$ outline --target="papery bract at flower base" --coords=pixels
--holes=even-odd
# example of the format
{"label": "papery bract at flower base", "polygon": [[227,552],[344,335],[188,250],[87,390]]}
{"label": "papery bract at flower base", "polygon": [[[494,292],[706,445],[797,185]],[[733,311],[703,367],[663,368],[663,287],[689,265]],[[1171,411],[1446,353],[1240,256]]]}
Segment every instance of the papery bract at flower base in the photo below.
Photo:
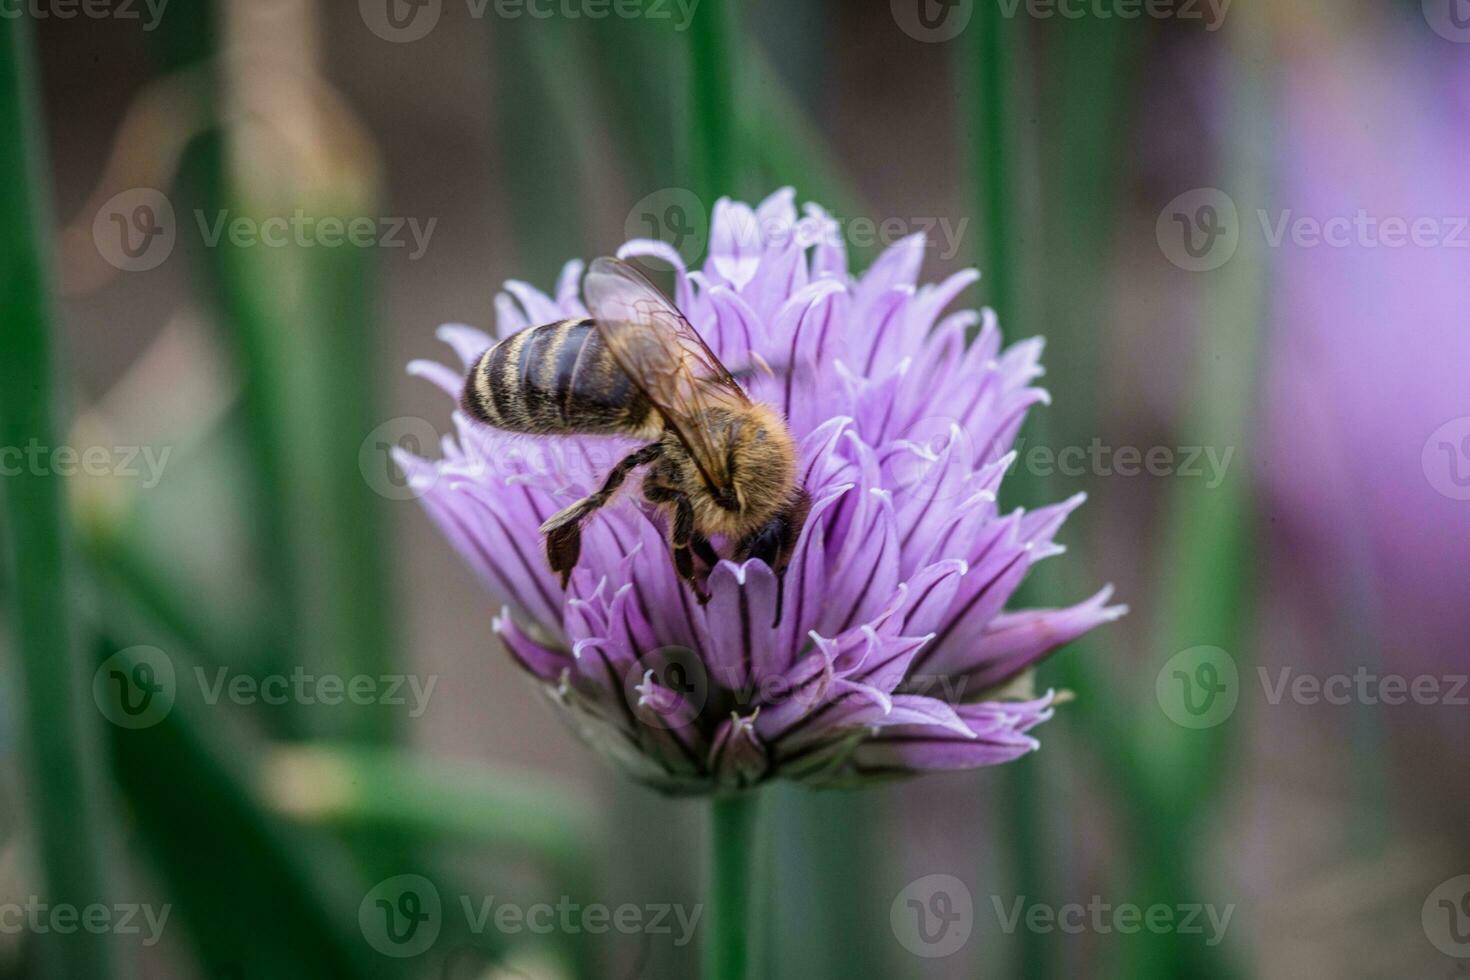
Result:
{"label": "papery bract at flower base", "polygon": [[[586,523],[581,560],[564,595],[546,564],[537,528],[549,515],[590,492],[632,444],[608,438],[528,438],[481,427],[457,414],[439,460],[396,456],[429,513],[470,566],[510,604],[493,626],[517,662],[542,685],[581,736],[644,781],[671,792],[718,792],[781,777],[822,784],[1008,762],[1038,747],[1028,731],[1052,715],[1051,695],[1004,701],[997,692],[1057,646],[1125,612],[1108,604],[1109,588],[1070,609],[1001,611],[1033,563],[1061,551],[1053,537],[1080,497],[1032,512],[998,513],[995,497],[1026,411],[1048,396],[1034,385],[1042,342],[1030,339],[1002,351],[994,315],[944,311],[979,274],[964,270],[937,284],[916,286],[926,240],[916,235],[889,247],[861,277],[852,276],[834,221],[812,204],[799,217],[790,188],[752,208],[724,199],[715,206],[709,257],[700,271],[686,271],[675,250],[658,241],[628,241],[617,255],[674,267],[674,301],[728,367],[747,373],[750,396],[783,409],[801,449],[800,475],[814,503],[784,583],[784,606],[777,622],[777,578],[762,561],[720,562],[707,576],[711,602],[702,608],[676,576],[659,516],[628,491]],[[513,281],[496,302],[500,338],[537,323],[587,315],[579,296],[582,264],[567,265],[552,297]],[[457,398],[465,369],[493,340],[469,326],[445,326],[439,334],[459,355],[461,369],[418,360],[409,367]]]}

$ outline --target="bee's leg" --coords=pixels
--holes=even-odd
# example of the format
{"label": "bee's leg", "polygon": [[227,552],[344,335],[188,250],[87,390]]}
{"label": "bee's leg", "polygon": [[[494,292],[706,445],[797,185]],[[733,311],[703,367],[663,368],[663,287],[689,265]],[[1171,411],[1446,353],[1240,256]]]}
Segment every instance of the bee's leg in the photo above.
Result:
{"label": "bee's leg", "polygon": [[549,564],[553,572],[559,574],[563,589],[567,586],[570,574],[580,556],[580,522],[605,504],[619,488],[633,469],[655,461],[662,453],[662,444],[652,443],[622,459],[608,474],[599,490],[553,515],[541,525],[540,532],[546,536],[546,549]]}
{"label": "bee's leg", "polygon": [[705,536],[697,532],[691,538],[690,546],[692,551],[711,569],[718,564],[720,558],[718,554]]}
{"label": "bee's leg", "polygon": [[[674,509],[670,530],[670,541],[674,563],[679,575],[687,582],[701,605],[706,604],[711,598],[698,584],[691,549],[696,538],[703,540],[695,529],[693,508],[687,496],[669,487],[651,483],[644,486],[645,499],[657,504],[672,504]],[[708,542],[704,541],[704,547],[708,548]]]}

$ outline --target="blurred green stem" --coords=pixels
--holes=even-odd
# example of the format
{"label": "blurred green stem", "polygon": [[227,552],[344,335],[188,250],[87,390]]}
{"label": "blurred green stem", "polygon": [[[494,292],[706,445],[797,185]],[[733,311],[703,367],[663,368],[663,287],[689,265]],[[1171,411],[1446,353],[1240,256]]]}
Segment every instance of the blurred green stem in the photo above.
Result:
{"label": "blurred green stem", "polygon": [[707,207],[721,196],[738,194],[741,190],[739,183],[749,173],[743,153],[741,101],[735,67],[738,38],[734,5],[728,0],[706,0],[699,8],[689,27],[689,67],[691,91],[691,114],[693,183]]}
{"label": "blurred green stem", "polygon": [[[1161,556],[1156,565],[1160,575],[1161,612],[1152,637],[1158,666],[1170,656],[1198,645],[1220,646],[1236,659],[1240,681],[1246,677],[1254,598],[1253,505],[1249,476],[1238,467],[1214,489],[1191,481],[1175,481]],[[1257,351],[1267,292],[1267,264],[1262,242],[1243,234],[1236,256],[1204,280],[1204,305],[1187,441],[1231,450],[1247,444],[1256,405]],[[1146,745],[1150,786],[1155,796],[1152,822],[1137,826],[1137,855],[1152,857],[1154,879],[1150,900],[1179,902],[1182,885],[1188,885],[1204,824],[1227,782],[1230,742],[1239,735],[1241,712],[1224,724],[1182,732],[1156,710],[1145,714],[1136,734],[1140,758]],[[1229,60],[1226,66],[1226,133],[1220,144],[1227,148],[1222,184],[1244,208],[1268,198],[1264,159],[1272,143],[1270,85],[1273,62],[1261,13],[1244,11],[1228,25]],[[1233,972],[1227,951],[1205,948],[1190,936],[1142,936],[1118,971],[1128,977],[1167,976],[1160,962],[1186,965],[1190,976],[1221,977]],[[1220,902],[1218,894],[1197,897]]]}
{"label": "blurred green stem", "polygon": [[477,841],[518,854],[533,854],[561,869],[583,872],[592,866],[591,843],[597,835],[588,803],[530,774],[428,761],[416,753],[341,745],[284,746],[272,752],[260,774],[260,788],[277,810],[304,822],[339,827],[356,826],[422,833],[437,840],[451,837]]}
{"label": "blurred green stem", "polygon": [[[385,959],[365,944],[353,913],[371,881],[385,875],[345,877],[324,844],[266,814],[248,777],[259,744],[219,715],[221,708],[196,697],[180,696],[158,722],[135,730],[112,725],[108,730],[113,770],[134,829],[133,853],[147,857],[150,871],[164,886],[188,941],[178,944],[198,958],[199,975],[213,977],[270,977],[274,980],[381,977],[390,980],[408,975],[404,963]],[[117,633],[110,629],[97,637],[97,660],[120,653]],[[68,972],[57,976],[89,977],[94,974]],[[180,657],[173,661],[186,670],[189,662]]]}
{"label": "blurred green stem", "polygon": [[[207,298],[218,313],[242,382],[242,415],[249,454],[249,483],[244,494],[250,507],[251,538],[265,600],[257,611],[259,644],[268,653],[263,669],[288,673],[299,657],[293,655],[302,634],[302,594],[300,570],[294,557],[288,510],[280,503],[288,498],[289,469],[284,435],[290,419],[282,415],[283,392],[269,355],[271,334],[288,329],[271,321],[268,298],[275,286],[257,289],[240,261],[241,250],[222,238],[219,247],[201,249]],[[221,85],[215,54],[221,45],[216,3],[182,5],[160,21],[160,28],[152,37],[161,72],[178,75],[197,68],[204,91],[199,96],[217,119]],[[204,214],[239,213],[229,188],[226,140],[222,127],[201,134],[190,146],[180,169],[181,199]]]}
{"label": "blurred green stem", "polygon": [[486,33],[492,47],[497,88],[515,92],[515,98],[496,98],[494,123],[508,184],[506,196],[521,279],[541,283],[552,281],[568,256],[585,252],[590,240],[585,219],[590,196],[606,166],[588,153],[588,134],[598,129],[595,111],[588,113],[586,85],[565,67],[582,60],[573,23],[553,20],[521,23],[485,18],[494,28]]}
{"label": "blurred green stem", "polygon": [[981,3],[977,16],[973,72],[976,92],[973,100],[975,148],[980,210],[985,231],[983,264],[985,276],[990,285],[990,303],[1002,317],[1017,317],[1015,299],[1019,291],[1016,257],[1018,246],[1014,236],[1011,208],[1017,188],[1012,178],[1016,153],[1010,118],[1011,82],[1016,73],[1012,58],[1024,39],[1003,15],[999,3]]}
{"label": "blurred green stem", "polygon": [[[1019,197],[1015,177],[1019,135],[1013,123],[1017,59],[1024,55],[1025,34],[1005,17],[998,3],[981,3],[978,10],[972,59],[973,92],[971,99],[978,203],[984,230],[982,263],[991,304],[1008,327],[1007,336],[1013,339],[1029,331],[1025,305],[1020,303],[1022,287],[1015,214]],[[1014,892],[1035,901],[1046,901],[1052,889],[1046,838],[1048,809],[1042,802],[1043,787],[1035,760],[1023,759],[1005,768],[1000,777],[1001,811],[999,839],[1003,840]],[[1046,937],[1033,930],[1022,930],[1015,935],[1015,952],[1007,968],[1014,974],[1040,980],[1055,974],[1053,947]],[[1009,500],[1035,507],[1047,496],[1046,481],[1022,467],[1006,482]],[[1033,572],[1015,599],[1016,605],[1037,605],[1042,591]],[[1045,444],[1045,419],[1033,414],[1026,426],[1027,439]]]}
{"label": "blurred green stem", "polygon": [[[99,827],[104,783],[99,773],[99,723],[84,678],[88,676],[74,648],[67,576],[61,478],[33,467],[20,467],[2,481],[8,550],[17,697],[24,721],[31,827],[38,841],[45,902],[82,908],[107,900]],[[23,15],[0,18],[0,163],[0,269],[0,317],[6,340],[0,363],[0,447],[59,446],[51,333],[52,311],[45,195],[46,186],[30,19]],[[113,974],[107,937],[84,929],[65,936],[42,936],[42,975],[104,978]]]}
{"label": "blurred green stem", "polygon": [[[346,677],[392,673],[396,640],[386,550],[385,505],[359,467],[360,450],[383,417],[377,404],[376,254],[370,248],[351,243],[319,248],[256,249],[225,238],[203,251],[214,296],[242,377],[256,509],[254,531],[268,589],[266,648],[274,655],[267,669],[285,674],[298,667]],[[236,59],[216,57],[220,51],[271,43],[258,20],[231,15],[225,0],[189,6],[163,22],[160,45],[167,69],[205,65],[217,128],[193,145],[184,173],[202,214],[270,220],[291,212],[344,223],[375,216],[377,163],[370,143],[350,137],[356,122],[342,109],[312,128],[301,157],[268,179],[261,166],[275,138],[294,125],[293,99],[264,99]],[[380,704],[327,713],[293,705],[277,735],[347,735],[383,744],[395,737],[394,712]],[[304,96],[312,93],[316,60],[306,55],[280,83]],[[227,108],[236,101],[251,107],[252,126],[238,125]],[[306,29],[312,19],[306,6],[283,11]],[[319,171],[323,161],[330,162],[330,180]]]}
{"label": "blurred green stem", "polygon": [[752,877],[758,807],[755,790],[734,795],[714,798],[710,801],[709,876],[707,887],[704,962],[704,980],[747,980],[752,959]]}

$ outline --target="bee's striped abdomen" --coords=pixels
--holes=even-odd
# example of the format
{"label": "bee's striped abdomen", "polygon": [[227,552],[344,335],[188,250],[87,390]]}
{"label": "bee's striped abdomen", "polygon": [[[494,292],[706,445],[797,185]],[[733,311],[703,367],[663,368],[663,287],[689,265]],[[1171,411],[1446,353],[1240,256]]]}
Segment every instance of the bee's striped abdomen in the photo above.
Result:
{"label": "bee's striped abdomen", "polygon": [[478,421],[509,431],[536,434],[572,433],[605,434],[642,430],[649,421],[651,405],[609,353],[592,319],[562,321],[523,330],[487,350],[471,368],[461,401],[465,412]]}

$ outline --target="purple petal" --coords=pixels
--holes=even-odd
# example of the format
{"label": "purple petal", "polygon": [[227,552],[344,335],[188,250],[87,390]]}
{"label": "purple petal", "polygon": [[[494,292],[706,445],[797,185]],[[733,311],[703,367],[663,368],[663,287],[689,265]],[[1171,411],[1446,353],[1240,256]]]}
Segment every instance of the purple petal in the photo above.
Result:
{"label": "purple petal", "polygon": [[457,400],[465,384],[465,378],[462,374],[438,362],[420,359],[408,362],[407,371],[409,375],[423,378]]}
{"label": "purple petal", "polygon": [[772,629],[776,602],[776,579],[764,561],[753,559],[741,565],[722,560],[710,574],[707,587],[711,597],[705,613],[711,622],[718,625],[711,633],[706,659],[712,678],[728,689],[746,689],[760,684],[766,677],[784,672],[790,664],[790,651],[777,651]]}
{"label": "purple petal", "polygon": [[619,259],[642,258],[652,258],[670,266],[675,272],[675,293],[673,298],[677,307],[688,316],[692,315],[692,289],[685,263],[679,252],[667,242],[651,239],[636,239],[628,242],[618,249],[616,255]]}
{"label": "purple petal", "polygon": [[968,689],[980,691],[998,686],[1032,666],[1048,653],[1103,624],[1115,621],[1127,613],[1127,605],[1107,606],[1114,590],[1110,585],[1082,603],[1064,609],[1032,609],[999,615],[981,631],[971,647],[953,661],[950,668],[955,675],[964,676]]}
{"label": "purple petal", "polygon": [[736,370],[744,369],[751,361],[750,353],[766,347],[762,321],[739,294],[724,286],[717,286],[710,291],[709,297],[714,313],[712,328],[704,334],[704,338],[716,355],[726,364]]}
{"label": "purple petal", "polygon": [[851,755],[850,765],[855,775],[867,777],[940,770],[966,769],[1009,762],[1035,750],[1040,744],[1023,732],[1049,716],[1049,709],[1035,710],[1028,705],[1008,715],[990,704],[960,707],[959,717],[969,730],[969,735],[961,735],[950,727],[930,724],[902,724],[884,727],[881,732],[860,744]]}
{"label": "purple petal", "polygon": [[769,766],[769,758],[765,747],[757,733],[752,719],[737,716],[723,723],[718,730],[709,753],[709,766],[718,784],[728,788],[743,788],[758,782],[764,775]]}
{"label": "purple petal", "polygon": [[442,325],[436,331],[436,337],[451,347],[461,362],[465,371],[495,342],[489,336],[479,329],[463,324],[451,323]]}
{"label": "purple petal", "polygon": [[526,283],[516,280],[508,280],[504,285],[504,290],[514,296],[533,325],[538,325],[554,322],[563,318],[563,313],[560,307],[546,294]]}
{"label": "purple petal", "polygon": [[508,608],[503,607],[499,615],[492,619],[492,630],[500,636],[507,649],[519,665],[529,673],[542,680],[551,683],[555,682],[572,662],[567,652],[546,647],[532,640],[514,621]]}
{"label": "purple petal", "polygon": [[759,224],[755,212],[747,205],[722,198],[716,202],[712,219],[708,262],[705,271],[718,277],[720,281],[741,290],[754,278],[760,265],[762,248]]}

